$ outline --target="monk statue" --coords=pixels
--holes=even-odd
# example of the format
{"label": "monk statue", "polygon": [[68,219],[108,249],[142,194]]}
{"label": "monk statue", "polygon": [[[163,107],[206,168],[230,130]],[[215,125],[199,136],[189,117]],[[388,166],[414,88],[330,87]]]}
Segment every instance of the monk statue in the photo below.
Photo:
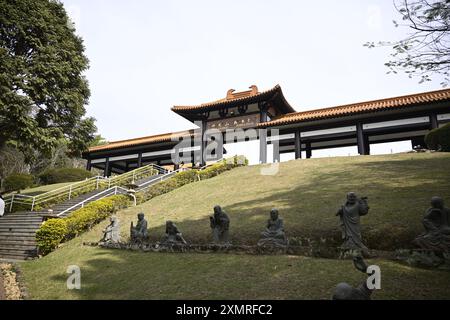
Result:
{"label": "monk statue", "polygon": [[111,216],[110,219],[110,223],[103,231],[104,234],[102,239],[101,242],[117,243],[120,242],[120,232],[119,221],[117,217],[115,216]]}
{"label": "monk statue", "polygon": [[272,246],[287,246],[287,239],[285,235],[284,226],[283,220],[279,217],[279,213],[277,209],[273,208],[270,212],[270,219],[267,220],[266,230],[261,233],[261,238],[258,242],[258,246],[263,246],[267,245]]}
{"label": "monk statue", "polygon": [[214,208],[214,212],[213,216],[210,216],[210,226],[212,230],[213,239],[214,243],[219,244],[217,243],[225,244],[229,243],[229,227],[230,221],[228,216],[222,209],[218,204]]}
{"label": "monk statue", "polygon": [[140,243],[148,239],[147,221],[144,218],[144,213],[140,213],[136,216],[138,217],[138,221],[135,227],[133,226],[133,222],[131,222],[130,232],[131,240],[132,243]]}
{"label": "monk statue", "polygon": [[347,195],[347,200],[345,204],[339,209],[336,215],[340,217],[341,228],[342,232],[342,238],[344,242],[341,247],[341,248],[345,249],[361,251],[364,255],[368,255],[368,250],[366,246],[362,243],[360,227],[360,216],[363,216],[367,214],[369,210],[369,208],[366,197],[358,199],[357,195],[353,192],[349,192]]}
{"label": "monk statue", "polygon": [[418,236],[413,242],[421,248],[441,252],[450,252],[450,209],[444,207],[444,202],[442,198],[436,196],[431,198],[431,207],[426,210],[423,220],[423,225],[426,232]]}
{"label": "monk statue", "polygon": [[183,237],[182,234],[177,227],[172,221],[166,221],[166,232],[161,242],[161,244],[167,245],[170,244],[187,244],[187,243]]}
{"label": "monk statue", "polygon": [[[374,289],[369,289],[367,285],[367,279],[357,287],[355,288],[349,284],[344,282],[337,285],[333,294],[332,299],[335,300],[371,300],[371,295]],[[367,266],[362,257],[363,256],[358,255],[353,257],[353,262],[356,269],[364,273],[367,273],[368,266]]]}

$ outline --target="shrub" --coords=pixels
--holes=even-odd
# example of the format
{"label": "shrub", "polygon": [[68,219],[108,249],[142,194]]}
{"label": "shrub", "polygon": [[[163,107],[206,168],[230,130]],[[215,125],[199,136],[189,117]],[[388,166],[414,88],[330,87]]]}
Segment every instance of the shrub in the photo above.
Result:
{"label": "shrub", "polygon": [[42,184],[50,184],[66,182],[80,181],[93,176],[91,172],[84,169],[78,168],[58,168],[54,169],[49,169],[40,174],[39,178]]}
{"label": "shrub", "polygon": [[39,248],[39,252],[44,255],[47,254],[53,250],[64,240],[66,236],[68,231],[67,226],[65,219],[58,219],[50,219],[43,223],[36,233],[36,241]]}
{"label": "shrub", "polygon": [[109,197],[90,203],[83,208],[77,210],[70,214],[67,218],[61,219],[52,219],[45,222],[36,233],[36,240],[40,253],[47,254],[56,248],[61,243],[77,236],[81,233],[91,228],[96,224],[104,219],[117,210],[118,208],[126,206],[129,202],[128,196],[122,195],[118,195]]}
{"label": "shrub", "polygon": [[429,149],[450,152],[450,123],[448,123],[448,124],[432,130],[425,136],[425,141]]}
{"label": "shrub", "polygon": [[117,195],[109,197],[90,203],[83,208],[77,210],[72,213],[65,219],[67,224],[67,234],[66,238],[69,239],[76,237],[81,233],[92,228],[96,224],[108,217],[112,213],[116,211],[119,207],[126,206],[130,199],[124,195]]}
{"label": "shrub", "polygon": [[4,183],[5,191],[9,192],[12,191],[19,191],[27,188],[33,186],[34,182],[34,176],[30,175],[31,174],[19,173],[15,173],[17,174],[12,174],[6,178]]}

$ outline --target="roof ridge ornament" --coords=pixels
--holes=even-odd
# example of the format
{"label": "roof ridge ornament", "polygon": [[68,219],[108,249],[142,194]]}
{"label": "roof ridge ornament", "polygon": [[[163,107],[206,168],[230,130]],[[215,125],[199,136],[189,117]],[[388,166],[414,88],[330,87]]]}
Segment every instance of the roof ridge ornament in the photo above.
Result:
{"label": "roof ridge ornament", "polygon": [[226,98],[227,100],[234,99],[233,91],[234,93],[235,89],[234,89],[229,89],[227,92]]}
{"label": "roof ridge ornament", "polygon": [[234,89],[230,89],[227,91],[226,100],[231,100],[239,98],[253,96],[258,94],[259,93],[258,88],[256,85],[252,85],[248,88],[252,90],[248,90],[246,91],[235,92],[236,90]]}

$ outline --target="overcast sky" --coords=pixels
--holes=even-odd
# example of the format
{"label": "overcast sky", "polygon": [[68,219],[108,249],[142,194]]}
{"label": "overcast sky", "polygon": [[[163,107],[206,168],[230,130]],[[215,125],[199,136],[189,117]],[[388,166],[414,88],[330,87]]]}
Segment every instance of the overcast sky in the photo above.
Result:
{"label": "overcast sky", "polygon": [[362,45],[367,41],[394,40],[403,38],[408,28],[395,28],[391,20],[400,20],[390,0],[371,1],[353,0],[292,1],[278,0],[203,1],[85,0],[63,0],[65,7],[75,24],[77,33],[83,38],[90,67],[86,74],[90,84],[91,93],[88,115],[96,117],[99,133],[110,141],[181,130],[194,127],[191,123],[169,110],[174,105],[198,104],[225,97],[227,89],[245,90],[254,83],[261,91],[280,84],[289,103],[298,111],[439,89],[440,78],[425,84],[418,84],[418,79],[410,79],[403,75],[387,75],[384,64],[389,58],[390,49],[386,48],[368,49]]}

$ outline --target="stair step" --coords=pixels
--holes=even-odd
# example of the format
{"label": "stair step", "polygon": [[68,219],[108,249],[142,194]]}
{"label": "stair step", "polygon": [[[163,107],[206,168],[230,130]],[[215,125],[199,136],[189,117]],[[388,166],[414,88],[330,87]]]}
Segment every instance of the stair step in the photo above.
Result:
{"label": "stair step", "polygon": [[37,257],[37,252],[32,252],[34,253],[28,252],[0,252],[0,257],[1,259],[10,260],[25,260],[32,259]]}
{"label": "stair step", "polygon": [[0,226],[12,226],[10,225],[18,226],[25,225],[23,226],[30,225],[40,225],[42,222],[42,218],[41,220],[27,221],[20,220],[14,221],[3,221],[5,220],[0,221]]}
{"label": "stair step", "polygon": [[30,251],[35,251],[37,247],[35,246],[37,245],[4,245],[0,243],[0,251],[25,251],[23,252]]}
{"label": "stair step", "polygon": [[40,226],[40,224],[36,224],[38,225],[10,225],[8,226],[0,225],[0,233],[1,231],[20,230],[24,230],[22,231],[27,232],[30,230],[37,230]]}
{"label": "stair step", "polygon": [[7,238],[11,239],[13,237],[25,238],[30,237],[34,238],[35,236],[35,231],[33,232],[19,232],[15,231],[13,232],[1,232],[0,235],[0,240],[3,239]]}
{"label": "stair step", "polygon": [[35,236],[31,236],[33,237],[11,237],[0,239],[0,243],[3,244],[3,243],[7,244],[10,243],[15,244],[22,243],[31,244],[36,242]]}
{"label": "stair step", "polygon": [[23,240],[17,240],[14,238],[12,239],[4,240],[0,240],[0,246],[17,245],[23,245],[32,246],[36,246],[36,241],[35,239]]}
{"label": "stair step", "polygon": [[27,249],[10,249],[0,248],[0,257],[4,255],[2,254],[8,254],[27,255],[32,255],[36,254],[37,250],[37,248]]}

